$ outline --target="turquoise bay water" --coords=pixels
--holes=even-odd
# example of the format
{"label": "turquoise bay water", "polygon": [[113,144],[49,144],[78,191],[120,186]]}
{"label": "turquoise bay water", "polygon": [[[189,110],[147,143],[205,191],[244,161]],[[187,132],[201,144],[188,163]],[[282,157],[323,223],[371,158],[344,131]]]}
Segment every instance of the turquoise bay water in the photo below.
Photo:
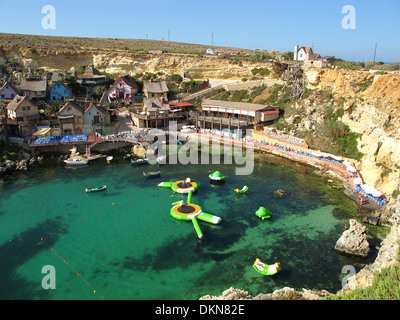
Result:
{"label": "turquoise bay water", "polygon": [[[326,289],[333,292],[340,289],[342,265],[351,264],[350,258],[337,254],[333,248],[351,214],[357,211],[356,205],[344,196],[342,191],[329,188],[320,176],[311,173],[303,174],[286,167],[270,163],[257,163],[251,176],[234,176],[235,165],[162,165],[162,177],[145,180],[142,175],[142,170],[155,170],[156,166],[132,167],[129,160],[115,158],[113,164],[106,164],[105,159],[97,160],[87,167],[67,170],[59,161],[47,160],[46,165],[10,177],[0,185],[0,299],[196,299],[205,294],[217,295],[231,286],[249,291],[253,295],[285,287]],[[205,239],[198,241],[192,223],[174,220],[169,214],[171,203],[186,198],[186,195],[173,195],[172,190],[155,186],[162,181],[177,180],[188,176],[199,184],[199,190],[193,195],[192,202],[202,206],[204,211],[222,217],[222,224],[215,226],[199,221]],[[261,276],[251,267],[256,257],[267,263],[281,262],[281,270],[275,277]],[[44,290],[41,285],[43,277],[42,266],[53,265],[56,271],[56,290]],[[208,173],[222,169],[227,178],[226,183],[219,185],[209,184]],[[262,222],[253,213],[262,205],[273,213],[271,220]],[[96,194],[86,194],[83,187],[107,184],[108,191]],[[279,188],[290,190],[290,197],[284,199],[274,198],[271,190]],[[249,185],[249,194],[237,198],[234,189]]]}

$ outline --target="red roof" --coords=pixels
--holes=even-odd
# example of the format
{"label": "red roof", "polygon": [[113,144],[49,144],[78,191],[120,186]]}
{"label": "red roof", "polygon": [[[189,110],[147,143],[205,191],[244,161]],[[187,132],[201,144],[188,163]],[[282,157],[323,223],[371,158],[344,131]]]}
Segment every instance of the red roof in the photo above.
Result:
{"label": "red roof", "polygon": [[170,107],[190,107],[194,106],[194,105],[188,102],[184,102],[172,103],[173,102],[169,103]]}

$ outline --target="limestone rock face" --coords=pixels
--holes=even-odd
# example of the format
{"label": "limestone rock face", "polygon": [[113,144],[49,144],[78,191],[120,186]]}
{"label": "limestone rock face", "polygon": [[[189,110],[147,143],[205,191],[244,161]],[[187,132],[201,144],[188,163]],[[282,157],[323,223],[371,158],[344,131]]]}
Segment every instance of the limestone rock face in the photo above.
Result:
{"label": "limestone rock face", "polygon": [[367,257],[370,251],[369,243],[368,243],[366,235],[366,227],[356,221],[356,220],[352,219],[350,221],[350,225],[349,229],[344,232],[335,245],[335,249],[337,252],[364,257]]}
{"label": "limestone rock face", "polygon": [[146,148],[141,147],[137,145],[134,145],[131,150],[132,154],[133,154],[137,157],[141,159],[144,159],[146,156],[147,151]]}

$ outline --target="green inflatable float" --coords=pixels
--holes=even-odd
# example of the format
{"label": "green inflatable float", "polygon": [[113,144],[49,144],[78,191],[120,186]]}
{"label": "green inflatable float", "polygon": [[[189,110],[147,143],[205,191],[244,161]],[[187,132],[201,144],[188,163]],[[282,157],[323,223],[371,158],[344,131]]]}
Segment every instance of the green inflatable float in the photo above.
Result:
{"label": "green inflatable float", "polygon": [[194,192],[198,190],[198,184],[194,182],[189,178],[186,179],[186,180],[174,182],[162,182],[158,184],[158,188],[159,187],[171,188],[174,192],[183,194],[185,193]]}
{"label": "green inflatable float", "polygon": [[261,274],[265,275],[269,275],[269,276],[273,275],[277,273],[280,267],[280,263],[276,263],[273,265],[268,265],[262,262],[261,261],[261,260],[257,258],[254,263],[253,266],[254,269]]}
{"label": "green inflatable float", "polygon": [[268,219],[271,218],[272,215],[273,214],[269,211],[264,207],[260,207],[255,213],[256,215],[264,221],[264,219]]}
{"label": "green inflatable float", "polygon": [[225,180],[225,176],[219,171],[215,171],[215,172],[209,175],[209,179],[215,181],[223,181]]}
{"label": "green inflatable float", "polygon": [[177,220],[192,221],[194,228],[199,239],[203,239],[203,235],[199,225],[197,219],[213,224],[218,224],[221,222],[221,218],[208,213],[203,212],[201,206],[191,203],[192,191],[188,192],[187,204],[183,200],[176,202],[172,203],[172,207],[170,211],[171,216]]}

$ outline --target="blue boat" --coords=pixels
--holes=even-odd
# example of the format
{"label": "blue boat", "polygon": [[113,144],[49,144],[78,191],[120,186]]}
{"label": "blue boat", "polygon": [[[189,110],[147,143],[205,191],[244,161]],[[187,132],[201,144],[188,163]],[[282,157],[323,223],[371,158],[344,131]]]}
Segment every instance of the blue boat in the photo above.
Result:
{"label": "blue boat", "polygon": [[143,176],[147,178],[155,177],[160,176],[161,172],[161,171],[145,172],[143,170]]}
{"label": "blue boat", "polygon": [[147,159],[131,159],[131,163],[132,165],[136,165],[147,164],[148,163]]}

